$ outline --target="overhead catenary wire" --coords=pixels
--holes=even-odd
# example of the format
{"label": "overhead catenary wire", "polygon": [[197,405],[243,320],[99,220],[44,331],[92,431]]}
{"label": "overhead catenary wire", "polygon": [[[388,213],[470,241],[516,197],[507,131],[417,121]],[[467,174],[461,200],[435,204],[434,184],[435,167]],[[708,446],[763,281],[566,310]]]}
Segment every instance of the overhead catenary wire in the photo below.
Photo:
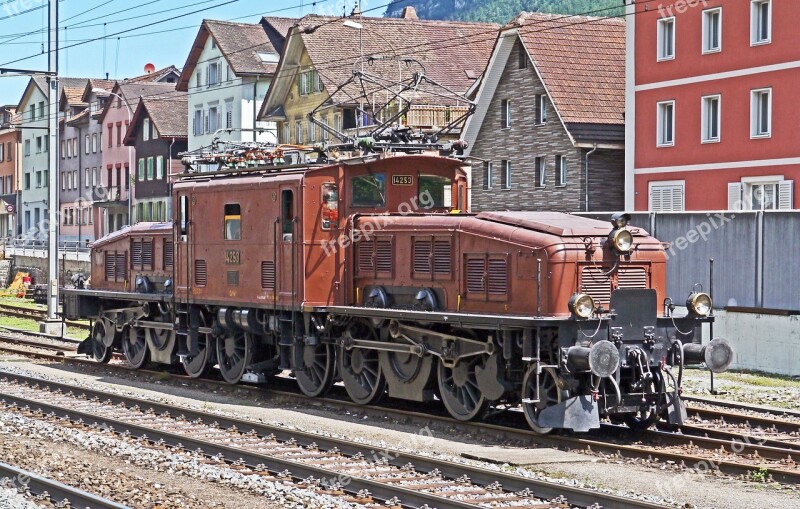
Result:
{"label": "overhead catenary wire", "polygon": [[[539,33],[571,26],[583,25],[645,13],[647,11],[637,11],[620,15],[600,16],[585,20],[579,20],[571,23],[536,29],[538,25],[551,23],[571,18],[581,18],[589,15],[607,11],[616,8],[604,8],[574,14],[556,15],[552,18],[546,20],[536,21],[520,26],[517,33],[511,34],[506,34],[507,30],[495,28],[489,29],[466,36],[461,36],[436,40],[428,43],[418,44],[397,48],[398,52],[408,48],[402,55],[411,55],[422,52],[442,49],[449,46],[439,46],[440,44],[455,41],[462,41],[476,37],[491,35],[483,39],[472,41],[473,43],[484,42],[505,37],[515,37],[520,33],[530,34]],[[352,65],[352,58],[341,58],[327,61],[324,65],[314,66],[317,71],[330,69],[345,68]],[[142,99],[173,101],[186,100],[174,97],[175,91],[171,91],[141,96]],[[405,0],[395,0],[386,4],[369,9],[364,12],[388,7]],[[347,16],[341,16],[327,21],[319,26],[327,25],[347,18]],[[233,84],[215,88],[215,90],[223,90],[229,88],[238,88],[240,84]],[[263,44],[258,44],[229,53],[231,54],[255,48]],[[641,0],[636,5],[646,5],[657,0]],[[381,52],[366,53],[364,57],[381,56]],[[295,68],[282,71],[288,74],[297,72]],[[194,87],[189,86],[188,90],[203,89],[206,86]],[[30,123],[38,123],[46,117],[42,117]],[[281,75],[275,75],[273,79],[278,79]],[[333,65],[339,63],[344,63],[344,65]]]}

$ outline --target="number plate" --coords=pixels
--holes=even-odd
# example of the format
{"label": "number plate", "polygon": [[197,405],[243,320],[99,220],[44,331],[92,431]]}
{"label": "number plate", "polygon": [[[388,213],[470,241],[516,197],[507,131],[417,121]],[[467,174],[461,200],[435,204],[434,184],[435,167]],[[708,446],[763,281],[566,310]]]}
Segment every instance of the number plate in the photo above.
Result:
{"label": "number plate", "polygon": [[392,185],[399,186],[412,186],[414,182],[413,176],[409,175],[393,175],[392,178]]}
{"label": "number plate", "polygon": [[225,250],[225,264],[230,265],[240,265],[241,261],[240,251],[236,250]]}

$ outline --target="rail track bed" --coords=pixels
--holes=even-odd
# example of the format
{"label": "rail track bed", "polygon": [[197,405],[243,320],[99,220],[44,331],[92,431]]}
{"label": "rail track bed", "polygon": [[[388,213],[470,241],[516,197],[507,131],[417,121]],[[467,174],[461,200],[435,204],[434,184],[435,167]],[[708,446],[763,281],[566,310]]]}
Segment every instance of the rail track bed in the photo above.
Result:
{"label": "rail track bed", "polygon": [[[421,406],[402,402],[392,402],[391,406],[360,406],[346,400],[344,394],[335,387],[331,396],[324,398],[307,398],[300,393],[290,381],[278,378],[268,389],[244,385],[231,386],[214,379],[193,380],[181,375],[168,375],[174,380],[184,384],[209,384],[217,388],[252,391],[263,395],[284,397],[293,401],[308,400],[309,404],[322,404],[360,414],[383,418],[388,416],[400,422],[413,422],[421,425],[434,424],[446,429],[462,431],[466,434],[490,436],[523,447],[537,446],[573,451],[588,451],[597,455],[677,468],[685,467],[703,470],[715,470],[730,475],[748,478],[755,472],[765,472],[775,481],[788,484],[800,484],[800,447],[790,433],[798,431],[787,428],[784,434],[765,437],[753,423],[773,422],[762,413],[763,422],[744,415],[740,427],[722,428],[713,423],[688,424],[676,432],[672,430],[655,430],[634,434],[625,427],[606,425],[599,432],[586,435],[557,434],[544,436],[536,434],[528,429],[520,412],[511,411],[503,412],[484,422],[465,423],[454,420],[434,405]],[[163,380],[164,373],[130,369],[121,362],[103,366],[128,373],[151,374]],[[98,365],[93,360],[68,356],[65,360]],[[691,417],[702,413],[693,406],[688,410]],[[40,353],[38,357],[53,358],[50,353]],[[747,417],[754,421],[746,426]],[[27,352],[17,352],[23,355],[32,355]]]}
{"label": "rail track bed", "polygon": [[354,502],[369,503],[375,498],[390,506],[451,508],[498,507],[561,508],[601,506],[607,508],[655,508],[664,506],[570,486],[542,481],[390,449],[376,451],[374,447],[334,438],[158,403],[20,375],[4,374],[0,378],[0,395],[4,407],[43,417],[67,419],[75,423],[98,426],[119,433],[142,437],[159,444],[191,450],[202,450],[204,454],[247,466],[256,474],[275,479],[289,475],[293,478],[307,481],[312,477],[327,490],[323,493],[347,495]]}
{"label": "rail track bed", "polygon": [[16,467],[5,463],[0,463],[0,479],[7,479],[13,488],[24,488],[37,498],[36,503],[41,503],[45,501],[57,507],[62,507],[65,501],[75,508],[108,509],[126,509],[126,506],[117,503],[103,498],[82,490]]}

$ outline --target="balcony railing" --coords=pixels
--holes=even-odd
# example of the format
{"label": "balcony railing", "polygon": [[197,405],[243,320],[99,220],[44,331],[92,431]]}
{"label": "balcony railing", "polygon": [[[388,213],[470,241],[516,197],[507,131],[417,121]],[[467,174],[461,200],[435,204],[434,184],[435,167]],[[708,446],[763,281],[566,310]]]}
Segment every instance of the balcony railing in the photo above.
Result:
{"label": "balcony railing", "polygon": [[99,202],[117,202],[121,201],[121,190],[119,186],[113,186],[109,187],[105,186],[96,186],[93,190],[93,200]]}

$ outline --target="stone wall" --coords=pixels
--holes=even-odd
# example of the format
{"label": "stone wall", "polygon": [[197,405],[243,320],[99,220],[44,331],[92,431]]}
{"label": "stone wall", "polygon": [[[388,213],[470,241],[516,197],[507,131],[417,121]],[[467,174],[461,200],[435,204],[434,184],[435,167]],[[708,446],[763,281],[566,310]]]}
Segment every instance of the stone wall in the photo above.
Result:
{"label": "stone wall", "polygon": [[[42,284],[47,282],[48,276],[48,259],[44,258],[17,255],[12,258],[12,264],[10,280],[12,281],[17,272],[21,271],[30,273],[35,277],[36,283]],[[88,277],[90,273],[90,263],[87,261],[68,260],[59,260],[58,265],[60,280],[60,285],[69,282],[73,274],[82,273]]]}

